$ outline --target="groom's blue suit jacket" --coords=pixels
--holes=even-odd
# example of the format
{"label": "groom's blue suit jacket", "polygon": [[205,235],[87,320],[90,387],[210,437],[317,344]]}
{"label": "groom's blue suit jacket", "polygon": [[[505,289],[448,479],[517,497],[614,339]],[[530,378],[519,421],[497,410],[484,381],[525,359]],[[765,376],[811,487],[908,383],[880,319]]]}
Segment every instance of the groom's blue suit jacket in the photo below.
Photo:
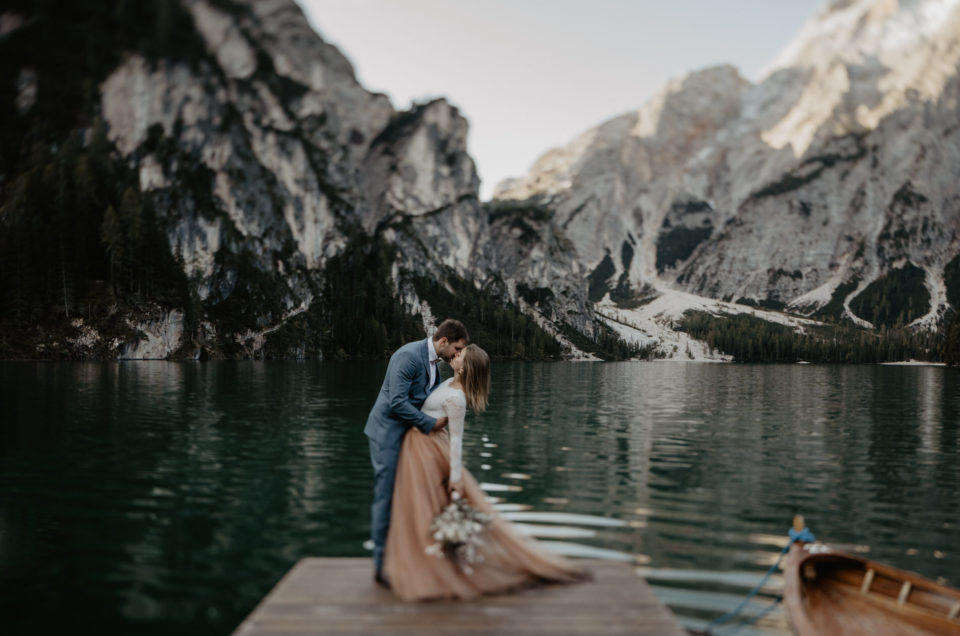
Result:
{"label": "groom's blue suit jacket", "polygon": [[366,436],[384,448],[396,448],[398,452],[404,435],[411,426],[417,426],[424,434],[429,434],[436,423],[436,419],[419,411],[430,392],[429,348],[428,339],[409,343],[399,348],[390,359],[382,388],[368,417],[364,432]]}

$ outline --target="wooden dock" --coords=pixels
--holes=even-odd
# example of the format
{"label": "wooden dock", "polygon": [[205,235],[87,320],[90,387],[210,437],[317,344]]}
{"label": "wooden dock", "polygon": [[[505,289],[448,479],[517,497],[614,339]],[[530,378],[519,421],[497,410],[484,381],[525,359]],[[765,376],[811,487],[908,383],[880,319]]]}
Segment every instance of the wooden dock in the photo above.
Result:
{"label": "wooden dock", "polygon": [[293,567],[236,630],[235,636],[256,636],[317,633],[328,634],[386,634],[427,636],[441,634],[592,634],[617,634],[681,636],[686,634],[672,614],[630,564],[595,561],[583,562],[594,573],[595,581],[580,584],[542,586],[507,595],[485,597],[476,601],[404,603],[373,582],[371,560],[364,558],[303,558]]}

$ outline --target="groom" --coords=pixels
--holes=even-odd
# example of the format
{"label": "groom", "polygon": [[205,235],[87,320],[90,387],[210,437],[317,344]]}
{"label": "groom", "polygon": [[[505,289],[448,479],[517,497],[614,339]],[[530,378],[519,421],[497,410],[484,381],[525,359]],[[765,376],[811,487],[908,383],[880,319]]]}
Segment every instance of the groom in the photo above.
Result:
{"label": "groom", "polygon": [[403,436],[411,426],[415,426],[425,434],[447,425],[447,417],[435,418],[419,411],[427,397],[437,385],[439,378],[437,364],[440,359],[448,362],[467,345],[469,338],[465,326],[457,320],[447,319],[438,328],[433,337],[403,345],[391,356],[381,390],[367,420],[364,432],[368,438],[374,474],[374,498],[372,506],[372,537],[374,545],[375,580],[380,584],[389,587],[382,574],[383,556],[390,520],[395,474]]}

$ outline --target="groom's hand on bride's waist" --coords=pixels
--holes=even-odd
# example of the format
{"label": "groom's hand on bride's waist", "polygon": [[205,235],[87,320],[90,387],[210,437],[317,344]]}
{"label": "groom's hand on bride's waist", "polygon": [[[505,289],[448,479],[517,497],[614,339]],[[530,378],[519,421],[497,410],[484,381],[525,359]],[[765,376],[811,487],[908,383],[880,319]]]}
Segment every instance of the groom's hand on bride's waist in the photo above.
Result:
{"label": "groom's hand on bride's waist", "polygon": [[434,431],[438,431],[447,426],[448,422],[448,418],[444,416],[444,417],[437,418],[435,426],[432,430]]}

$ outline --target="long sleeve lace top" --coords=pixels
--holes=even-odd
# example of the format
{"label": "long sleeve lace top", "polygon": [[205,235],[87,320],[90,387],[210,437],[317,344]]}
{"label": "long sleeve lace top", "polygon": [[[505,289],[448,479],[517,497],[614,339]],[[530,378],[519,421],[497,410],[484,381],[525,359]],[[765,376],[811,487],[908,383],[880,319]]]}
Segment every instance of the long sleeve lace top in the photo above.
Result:
{"label": "long sleeve lace top", "polygon": [[450,474],[449,479],[452,484],[460,480],[462,473],[462,445],[466,407],[466,399],[462,390],[451,388],[452,378],[445,381],[430,394],[422,407],[422,411],[429,415],[437,418],[445,416],[449,419],[448,428],[450,439]]}

